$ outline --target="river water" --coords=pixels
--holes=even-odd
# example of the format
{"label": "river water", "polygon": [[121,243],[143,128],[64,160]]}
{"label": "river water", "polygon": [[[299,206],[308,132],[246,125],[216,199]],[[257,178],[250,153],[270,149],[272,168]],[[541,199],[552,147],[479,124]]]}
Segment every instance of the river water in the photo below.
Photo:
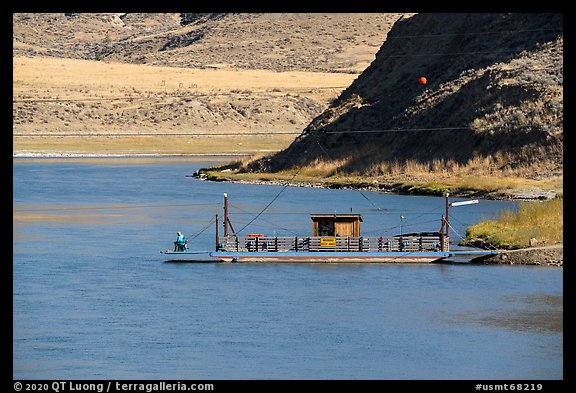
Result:
{"label": "river water", "polygon": [[[177,230],[189,237],[191,249],[207,252],[214,247],[214,215],[222,213],[222,193],[229,194],[231,221],[240,233],[257,232],[280,236],[311,233],[310,213],[362,213],[362,233],[367,236],[439,230],[444,198],[394,195],[374,192],[206,182],[190,177],[194,170],[216,163],[218,159],[130,159],[13,159],[13,379],[419,379],[495,379],[526,380],[563,378],[563,269],[553,267],[472,265],[465,263],[368,265],[167,263],[159,251],[173,247]],[[518,206],[513,202],[481,200],[479,204],[455,207],[450,212],[453,249],[467,226]]]}

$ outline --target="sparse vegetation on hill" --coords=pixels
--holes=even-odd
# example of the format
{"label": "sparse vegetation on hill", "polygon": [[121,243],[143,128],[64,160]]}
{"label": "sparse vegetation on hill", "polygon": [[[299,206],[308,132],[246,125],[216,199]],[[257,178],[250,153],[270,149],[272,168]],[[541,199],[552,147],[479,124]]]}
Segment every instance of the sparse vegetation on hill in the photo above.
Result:
{"label": "sparse vegetation on hill", "polygon": [[[290,147],[275,155],[254,161],[246,166],[246,171],[271,172],[316,165],[333,166],[331,173],[384,177],[400,172],[405,177],[424,172],[441,177],[442,173],[457,174],[462,171],[468,175],[517,176],[534,179],[562,175],[563,138],[563,23],[561,14],[419,14],[397,22],[373,62],[329,108],[311,122]],[[428,84],[423,86],[418,83],[419,76],[428,77]]]}
{"label": "sparse vegetation on hill", "polygon": [[[202,70],[127,64],[117,64],[71,59],[15,57],[13,61],[13,127],[15,151],[52,151],[100,153],[252,153],[260,151],[276,151],[288,146],[302,128],[325,107],[327,101],[351,81],[350,74],[332,73],[277,72],[260,70]],[[263,132],[267,135],[253,135]]]}
{"label": "sparse vegetation on hill", "polygon": [[[30,151],[92,153],[252,153],[260,151],[278,151],[288,146],[303,128],[335,99],[372,60],[398,14],[300,14],[80,13],[13,13],[13,123],[15,151]],[[110,136],[120,132],[141,136]],[[258,131],[272,134],[250,136]],[[87,134],[107,134],[104,138]],[[210,134],[195,137],[189,134]],[[181,132],[182,136],[168,135]]]}
{"label": "sparse vegetation on hill", "polygon": [[162,13],[21,13],[13,15],[13,56],[46,56],[190,68],[223,68],[260,70],[359,73],[369,65],[392,25],[402,14],[358,13],[244,13],[222,14]]}

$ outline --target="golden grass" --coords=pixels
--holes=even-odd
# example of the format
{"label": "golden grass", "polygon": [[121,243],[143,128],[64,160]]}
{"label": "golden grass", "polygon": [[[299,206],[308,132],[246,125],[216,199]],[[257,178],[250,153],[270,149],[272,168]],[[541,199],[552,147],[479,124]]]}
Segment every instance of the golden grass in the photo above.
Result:
{"label": "golden grass", "polygon": [[460,163],[454,160],[439,159],[435,159],[428,163],[412,160],[384,162],[372,165],[368,170],[367,174],[377,177],[391,177],[396,178],[404,176],[419,179],[433,178],[448,179],[452,178],[467,179],[475,179],[473,183],[477,183],[483,179],[493,179],[495,176],[509,179],[514,178],[527,178],[535,171],[531,165],[517,166],[511,169],[508,164],[514,161],[514,156],[510,153],[496,153],[495,155],[485,156],[477,156],[470,158],[466,163]]}
{"label": "golden grass", "polygon": [[318,158],[309,165],[305,167],[301,167],[293,170],[287,171],[287,174],[298,172],[299,176],[307,178],[326,178],[338,175],[340,169],[346,164],[347,160],[327,161]]}
{"label": "golden grass", "polygon": [[320,166],[316,168],[291,169],[273,173],[261,173],[229,171],[223,173],[215,169],[207,172],[217,177],[222,177],[234,180],[290,181],[294,183],[338,184],[361,187],[393,188],[402,193],[409,189],[413,193],[440,195],[446,192],[473,194],[483,194],[508,190],[534,189],[539,190],[563,190],[563,176],[539,180],[527,179],[518,177],[478,176],[462,176],[443,179],[429,180],[432,176],[426,179],[415,179],[407,180],[401,177],[373,177],[358,175],[348,175],[336,173],[334,167],[326,166]]}
{"label": "golden grass", "polygon": [[276,151],[287,147],[293,140],[293,135],[273,135],[255,136],[247,134],[234,136],[201,137],[159,136],[81,137],[53,137],[49,138],[35,137],[13,137],[13,152],[28,152],[59,153],[116,154],[249,154],[265,151]]}
{"label": "golden grass", "polygon": [[483,221],[468,228],[466,234],[467,238],[483,238],[498,248],[521,248],[528,247],[530,239],[536,239],[538,245],[563,244],[563,197],[558,197],[544,202],[525,202],[521,203],[517,212],[508,210],[501,213],[496,220]]}
{"label": "golden grass", "polygon": [[511,190],[531,189],[546,190],[563,190],[563,176],[558,176],[541,179],[532,179],[522,176],[529,172],[524,168],[520,168],[518,173],[511,171],[497,171],[494,167],[492,158],[477,158],[470,160],[465,166],[451,161],[436,160],[430,164],[424,164],[414,161],[384,163],[380,164],[381,168],[387,167],[386,173],[370,171],[366,174],[344,171],[347,160],[330,161],[319,159],[314,160],[311,164],[304,167],[296,167],[271,174],[257,173],[245,173],[248,164],[258,158],[253,157],[242,162],[237,174],[233,172],[226,172],[225,177],[247,180],[252,178],[300,182],[325,183],[356,184],[362,186],[368,183],[374,185],[394,185],[400,192],[411,188],[415,193],[436,194],[440,195],[445,192],[468,193],[472,194],[477,193],[483,194]]}
{"label": "golden grass", "polygon": [[252,92],[297,92],[302,95],[321,100],[332,98],[351,83],[357,76],[352,74],[291,71],[287,72],[278,72],[263,70],[197,69],[116,63],[74,59],[13,57],[13,96],[34,98],[85,99],[100,97],[131,96],[135,97],[153,94],[178,93],[192,93],[219,94],[248,90]]}
{"label": "golden grass", "polygon": [[518,189],[563,189],[563,176],[558,176],[539,180],[523,178],[518,176],[486,176],[460,176],[453,179],[448,179],[445,183],[456,189],[463,189],[492,191]]}

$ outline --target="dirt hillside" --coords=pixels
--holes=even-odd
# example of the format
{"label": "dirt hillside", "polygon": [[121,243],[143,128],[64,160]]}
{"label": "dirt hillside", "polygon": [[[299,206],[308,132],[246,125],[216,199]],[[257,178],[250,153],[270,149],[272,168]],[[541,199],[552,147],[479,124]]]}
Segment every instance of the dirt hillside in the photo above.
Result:
{"label": "dirt hillside", "polygon": [[[15,151],[55,151],[192,153],[219,151],[246,152],[275,151],[285,147],[348,86],[372,61],[391,27],[401,14],[275,14],[243,13],[238,14],[80,13],[13,13],[13,126]],[[92,135],[116,133],[155,135],[144,138],[125,136],[99,138]],[[191,140],[189,135],[227,134],[217,138],[203,136]],[[273,133],[262,137],[247,137],[255,132]],[[182,136],[161,136],[176,133],[186,134]],[[244,135],[246,139],[235,138],[236,134]]]}
{"label": "dirt hillside", "polygon": [[[385,173],[393,166],[416,167],[438,172],[448,166],[472,166],[479,170],[537,178],[562,174],[563,150],[563,19],[561,14],[418,14],[397,21],[377,54],[374,62],[320,115],[307,126],[301,136],[286,150],[252,164],[251,170],[272,172],[296,166],[312,166],[322,162],[334,162],[339,173],[358,173],[375,176]],[[428,78],[425,86],[419,83],[420,76]]]}
{"label": "dirt hillside", "polygon": [[374,58],[392,25],[403,14],[371,13],[241,13],[224,14],[148,13],[21,13],[13,15],[13,56],[46,56],[190,68],[215,68],[258,69],[281,71],[343,72],[356,74],[364,70]]}

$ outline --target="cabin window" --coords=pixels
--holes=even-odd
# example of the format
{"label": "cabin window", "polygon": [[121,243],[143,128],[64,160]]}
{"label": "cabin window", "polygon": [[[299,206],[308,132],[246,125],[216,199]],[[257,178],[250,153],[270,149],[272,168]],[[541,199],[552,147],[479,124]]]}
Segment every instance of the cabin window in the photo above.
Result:
{"label": "cabin window", "polygon": [[330,220],[322,220],[318,222],[318,236],[334,236],[335,234],[334,221]]}

